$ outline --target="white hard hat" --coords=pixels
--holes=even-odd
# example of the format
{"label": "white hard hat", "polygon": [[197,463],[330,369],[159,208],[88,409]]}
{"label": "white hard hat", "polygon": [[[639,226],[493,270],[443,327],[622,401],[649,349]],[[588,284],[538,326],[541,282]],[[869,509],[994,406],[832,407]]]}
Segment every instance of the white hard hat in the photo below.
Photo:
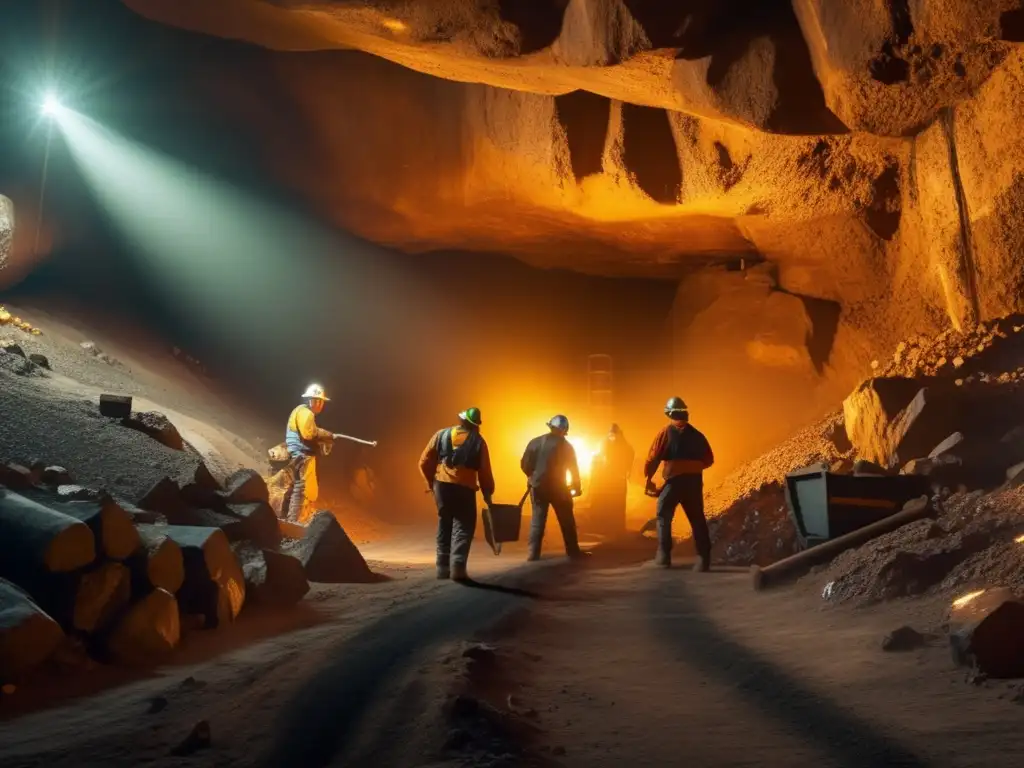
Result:
{"label": "white hard hat", "polygon": [[302,397],[306,399],[317,399],[325,401],[331,400],[326,395],[324,388],[318,384],[310,384],[307,388]]}

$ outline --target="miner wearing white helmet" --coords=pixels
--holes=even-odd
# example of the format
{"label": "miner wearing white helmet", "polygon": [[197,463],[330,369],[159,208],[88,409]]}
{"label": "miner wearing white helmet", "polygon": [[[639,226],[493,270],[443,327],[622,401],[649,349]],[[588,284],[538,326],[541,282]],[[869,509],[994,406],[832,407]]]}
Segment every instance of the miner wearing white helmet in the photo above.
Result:
{"label": "miner wearing white helmet", "polygon": [[306,400],[291,412],[287,423],[285,440],[292,464],[295,479],[290,495],[285,501],[286,518],[291,521],[301,521],[304,505],[315,502],[318,497],[318,486],[316,472],[316,456],[324,445],[333,445],[334,437],[332,432],[319,428],[316,423],[316,415],[322,412],[328,398],[323,387],[312,383],[301,396]]}
{"label": "miner wearing white helmet", "polygon": [[[667,568],[671,566],[671,552],[673,545],[671,530],[676,508],[681,506],[690,524],[698,556],[693,570],[709,571],[712,545],[704,509],[703,486],[703,472],[714,464],[714,456],[710,444],[703,434],[690,424],[689,408],[680,397],[671,397],[663,410],[670,421],[657,435],[650,449],[644,468],[648,495],[657,495],[657,522],[658,544],[655,560],[656,565]],[[660,490],[656,489],[653,478],[660,466],[665,483]]]}
{"label": "miner wearing white helmet", "polygon": [[569,420],[563,415],[556,415],[547,422],[549,433],[535,438],[529,442],[521,459],[521,469],[528,478],[532,509],[527,560],[539,560],[549,507],[553,507],[562,533],[567,555],[571,558],[580,558],[583,554],[580,550],[574,512],[573,496],[582,493],[577,458],[573,447],[566,438],[569,428]]}

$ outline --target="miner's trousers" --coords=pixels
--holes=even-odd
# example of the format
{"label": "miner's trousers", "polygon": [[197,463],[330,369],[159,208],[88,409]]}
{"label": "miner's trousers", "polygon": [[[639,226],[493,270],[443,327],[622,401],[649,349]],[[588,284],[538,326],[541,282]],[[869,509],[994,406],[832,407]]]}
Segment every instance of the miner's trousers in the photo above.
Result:
{"label": "miner's trousers", "polygon": [[547,521],[549,507],[553,507],[563,538],[567,554],[574,556],[580,554],[572,497],[566,493],[547,494],[543,489],[531,488],[531,503],[532,509],[529,539],[529,557],[534,558],[539,557]]}
{"label": "miner's trousers", "polygon": [[466,565],[474,536],[477,522],[476,489],[461,485],[436,481],[433,486],[434,496],[438,511],[438,524],[436,540],[436,565],[440,568],[448,568],[452,565]]}
{"label": "miner's trousers", "polygon": [[681,505],[691,526],[697,555],[710,563],[711,547],[710,533],[704,511],[703,478],[701,474],[684,474],[675,476],[666,482],[658,498],[657,506],[658,546],[666,560],[670,555],[673,544],[671,529],[676,508]]}

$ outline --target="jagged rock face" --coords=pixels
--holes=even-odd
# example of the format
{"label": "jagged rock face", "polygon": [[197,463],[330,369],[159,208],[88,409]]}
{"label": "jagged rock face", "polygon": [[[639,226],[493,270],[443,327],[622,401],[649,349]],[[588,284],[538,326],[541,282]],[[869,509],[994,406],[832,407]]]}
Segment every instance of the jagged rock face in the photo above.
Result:
{"label": "jagged rock face", "polygon": [[[788,370],[789,381],[857,379],[902,337],[1022,309],[1024,224],[1024,52],[1024,11],[1017,0],[442,0],[276,0],[123,0],[155,20],[280,50],[229,90],[290,181],[340,224],[371,239],[411,251],[448,247],[512,253],[529,262],[605,274],[684,275],[711,263],[769,261],[783,299],[742,292],[713,300],[750,317],[770,309],[775,329],[767,337],[752,324],[728,333],[752,370]],[[810,321],[803,348],[764,339],[797,339]],[[812,346],[828,336],[827,355]],[[708,314],[690,321],[715,324]]]}

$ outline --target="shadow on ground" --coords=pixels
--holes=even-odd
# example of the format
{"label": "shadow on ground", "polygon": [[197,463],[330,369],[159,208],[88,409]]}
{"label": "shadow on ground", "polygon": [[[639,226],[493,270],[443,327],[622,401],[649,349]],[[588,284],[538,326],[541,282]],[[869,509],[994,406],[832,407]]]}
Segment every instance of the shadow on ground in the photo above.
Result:
{"label": "shadow on ground", "polygon": [[648,595],[648,611],[653,633],[665,647],[667,657],[697,669],[734,689],[767,717],[774,718],[788,732],[798,734],[805,742],[814,744],[837,765],[852,768],[868,766],[927,766],[928,762],[894,740],[871,723],[843,709],[840,704],[804,687],[784,671],[733,639],[703,612],[691,586],[680,578],[668,582],[652,583]]}

